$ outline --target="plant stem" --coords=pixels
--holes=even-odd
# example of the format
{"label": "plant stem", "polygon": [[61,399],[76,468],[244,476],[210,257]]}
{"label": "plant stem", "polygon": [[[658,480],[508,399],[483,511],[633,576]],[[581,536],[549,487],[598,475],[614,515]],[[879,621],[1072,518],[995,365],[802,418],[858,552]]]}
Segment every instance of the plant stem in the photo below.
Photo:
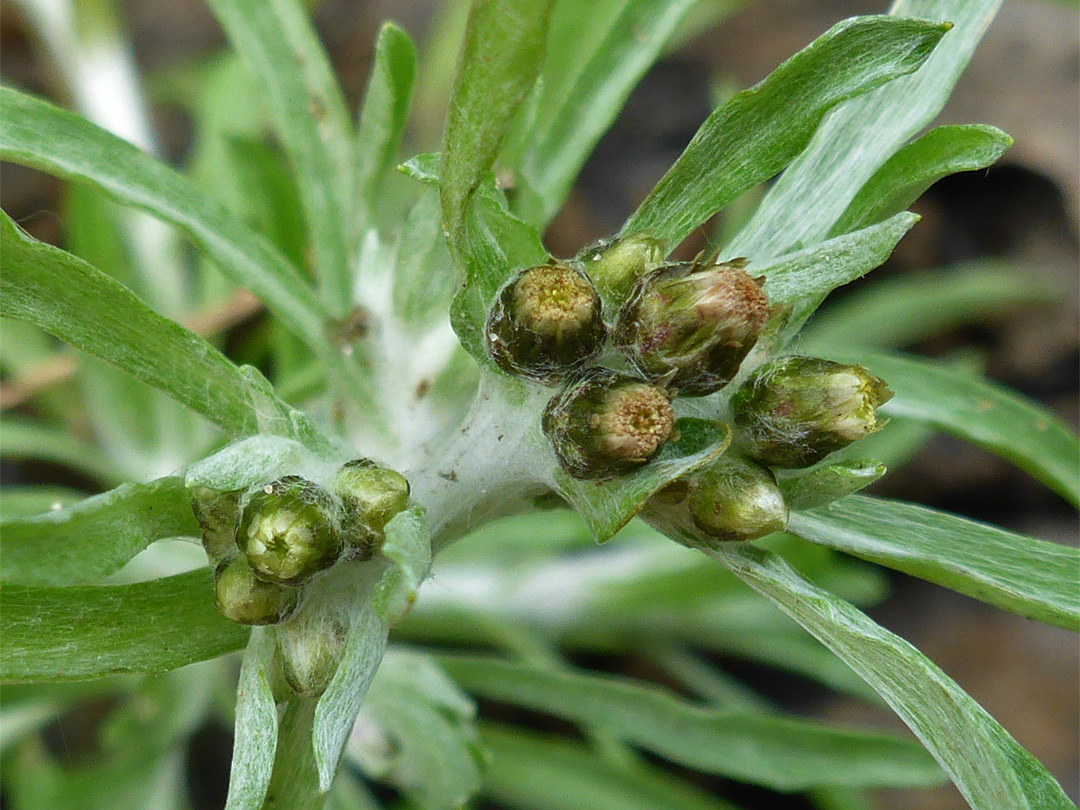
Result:
{"label": "plant stem", "polygon": [[278,741],[271,780],[263,806],[263,810],[322,810],[329,794],[320,793],[317,770],[312,745],[312,732],[316,701],[292,697],[285,704],[284,712],[279,727]]}

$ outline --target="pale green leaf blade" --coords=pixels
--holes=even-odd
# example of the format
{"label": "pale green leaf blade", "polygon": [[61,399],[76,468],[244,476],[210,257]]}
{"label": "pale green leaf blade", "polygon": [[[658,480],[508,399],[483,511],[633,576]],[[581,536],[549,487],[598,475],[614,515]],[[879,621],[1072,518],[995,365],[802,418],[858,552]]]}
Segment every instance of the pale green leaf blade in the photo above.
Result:
{"label": "pale green leaf blade", "polygon": [[323,314],[318,299],[287,260],[260,237],[248,230],[219,204],[178,173],[133,146],[69,112],[9,88],[0,88],[0,157],[68,179],[89,183],[119,202],[143,210],[182,229],[230,280],[251,290],[291,329],[314,346],[323,342]]}
{"label": "pale green leaf blade", "polygon": [[909,273],[876,280],[874,284],[853,290],[842,300],[819,311],[801,334],[800,346],[819,353],[846,347],[897,348],[962,324],[985,320],[1022,306],[1051,304],[1058,297],[1046,284],[1036,279],[1028,268],[990,259],[921,273]]}
{"label": "pale green leaf blade", "polygon": [[1012,145],[1012,139],[998,128],[984,125],[938,126],[902,148],[889,158],[865,184],[830,231],[832,235],[841,234],[877,222],[905,209],[937,181],[951,174],[988,168]]}
{"label": "pale green leaf blade", "polygon": [[909,643],[881,627],[851,605],[806,581],[779,557],[751,545],[728,545],[711,553],[750,586],[764,595],[845,661],[885,699],[935,757],[974,810],[1071,810],[1074,806],[1047,770],[950,678]]}
{"label": "pale green leaf blade", "polygon": [[3,616],[3,631],[0,635],[0,679],[1,683],[84,680],[122,673],[160,673],[235,650],[245,645],[250,629],[226,619],[216,610],[211,572],[205,569],[153,581],[120,586],[31,587],[8,584],[0,586],[0,610]]}
{"label": "pale green leaf blade", "polygon": [[379,188],[384,177],[393,164],[407,120],[416,72],[416,49],[406,31],[387,21],[380,30],[375,47],[375,54],[359,116],[355,145],[357,172],[358,203],[363,221],[370,221],[377,209]]}
{"label": "pale green leaf blade", "polygon": [[3,246],[4,271],[0,279],[0,315],[29,321],[76,347],[117,366],[210,420],[232,437],[272,432],[294,437],[317,446],[327,442],[305,417],[277,400],[267,382],[253,369],[241,370],[201,338],[151,310],[124,287],[95,268],[68,253],[28,236],[4,213],[0,211],[0,242]]}
{"label": "pale green leaf blade", "polygon": [[897,395],[883,407],[883,412],[925,422],[945,432],[980,446],[1012,462],[1055,491],[1074,505],[1080,505],[1080,444],[1074,431],[1052,412],[1016,393],[962,370],[945,367],[926,361],[878,353],[844,352],[839,358],[860,363],[885,380]]}
{"label": "pale green leaf blade", "polygon": [[431,538],[424,508],[417,505],[396,515],[385,527],[385,539],[381,548],[381,555],[393,564],[377,584],[373,603],[376,614],[380,620],[391,626],[402,620],[416,600],[417,590],[430,571],[432,560]]}
{"label": "pale green leaf blade", "polygon": [[672,481],[708,466],[726,450],[731,441],[731,429],[724,423],[692,418],[677,419],[676,428],[681,435],[678,441],[668,443],[655,459],[636,471],[612,480],[598,481],[576,479],[556,465],[552,471],[550,486],[570,503],[587,524],[598,542],[606,542],[642,509],[650,497]]}
{"label": "pale green leaf blade", "polygon": [[829,461],[824,465],[800,475],[780,477],[778,482],[790,510],[804,510],[822,506],[859,491],[881,478],[886,472],[886,466],[871,460]]}
{"label": "pale green leaf blade", "polygon": [[917,743],[877,733],[833,728],[814,721],[692,705],[657,687],[623,679],[543,668],[476,656],[447,654],[435,656],[445,671],[468,691],[489,699],[514,704],[601,729],[680,765],[789,792],[830,785],[865,786],[926,786],[941,782],[941,772]]}
{"label": "pale green leaf blade", "polygon": [[[649,230],[671,248],[683,240],[690,232],[743,192],[779,172],[806,147],[827,112],[839,103],[917,70],[925,61],[947,28],[924,21],[879,17],[853,18],[839,23],[798,54],[786,61],[759,85],[742,92],[712,113],[676,162],[623,227],[623,234]],[[739,248],[740,254],[758,257],[761,251]]]}
{"label": "pale green leaf blade", "polygon": [[[482,760],[475,725],[476,706],[428,657],[418,653],[392,649],[387,654],[361,708],[358,726],[364,734],[353,733],[346,754],[374,779],[392,784],[427,810],[455,810],[464,806],[480,789]],[[394,740],[390,750],[379,744],[380,739]]]}
{"label": "pale green leaf blade", "polygon": [[128,483],[104,494],[88,498],[69,508],[20,519],[4,519],[0,525],[2,552],[0,556],[0,579],[28,585],[66,585],[90,583],[116,571],[155,540],[177,537],[198,537],[199,531],[182,478],[169,476],[147,484]]}
{"label": "pale green leaf blade", "polygon": [[775,346],[780,346],[794,335],[833,289],[858,279],[885,262],[899,241],[918,220],[915,214],[900,213],[886,221],[786,255],[760,266],[749,264],[749,271],[754,275],[763,274],[766,280],[764,288],[771,304],[781,306],[783,311],[775,332],[765,339]]}
{"label": "pale green leaf blade", "polygon": [[[613,9],[615,17],[596,21],[606,33],[589,54],[587,40],[594,34],[582,16],[591,14],[591,10],[573,2],[557,4],[552,25],[552,40],[556,36],[555,22],[559,16],[573,20],[566,33],[568,41],[549,43],[549,60],[541,74],[544,95],[558,98],[558,104],[541,104],[541,112],[528,137],[528,145],[518,164],[528,190],[536,196],[535,211],[524,215],[527,220],[544,226],[558,210],[589,154],[615,119],[630,93],[659,55],[665,44],[697,0],[624,0]],[[548,75],[558,73],[557,67],[573,74],[573,82],[564,87],[547,85]],[[579,50],[585,50],[589,60],[576,71],[571,71],[571,66],[551,65],[550,60],[577,60]],[[595,2],[586,6],[603,6]]]}
{"label": "pale green leaf blade", "polygon": [[233,751],[225,810],[261,810],[271,778],[277,745],[278,725],[277,707],[270,687],[275,655],[273,638],[265,628],[253,628],[242,663],[237,691]]}
{"label": "pale green leaf blade", "polygon": [[852,99],[835,109],[818,129],[810,143],[775,184],[729,248],[738,255],[777,256],[797,246],[813,244],[826,236],[862,187],[891,156],[932,121],[945,104],[956,81],[1003,0],[895,0],[889,12],[897,18],[918,17],[952,24],[952,28],[917,72],[891,82],[877,90]]}
{"label": "pale green leaf blade", "polygon": [[816,510],[792,513],[789,530],[806,539],[927,580],[1020,615],[1075,630],[1080,630],[1080,553],[1076,548],[1023,536],[992,526],[907,503],[856,495]]}
{"label": "pale green leaf blade", "polygon": [[584,745],[566,738],[527,732],[507,726],[484,724],[480,740],[492,757],[484,774],[484,795],[513,810],[699,810],[736,810],[735,806],[707,794],[651,766],[641,765],[629,770],[617,768],[601,759]]}
{"label": "pale green leaf blade", "polygon": [[293,169],[302,200],[315,269],[326,307],[339,318],[347,314],[352,303],[353,197],[352,132],[345,101],[327,56],[300,0],[210,0],[210,5],[234,47],[239,52],[258,85],[266,111]]}
{"label": "pale green leaf blade", "polygon": [[444,139],[441,193],[444,226],[453,257],[459,263],[470,200],[493,166],[501,144],[514,113],[533,85],[542,63],[552,0],[473,0],[446,120]]}

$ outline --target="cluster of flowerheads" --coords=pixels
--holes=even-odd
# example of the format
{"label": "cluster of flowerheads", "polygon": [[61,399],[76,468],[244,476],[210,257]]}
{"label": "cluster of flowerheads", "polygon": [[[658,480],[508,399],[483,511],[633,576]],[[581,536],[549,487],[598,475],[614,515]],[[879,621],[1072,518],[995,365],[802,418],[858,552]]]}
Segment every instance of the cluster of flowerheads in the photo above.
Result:
{"label": "cluster of flowerheads", "polygon": [[[774,313],[763,287],[764,279],[751,276],[742,258],[725,263],[664,263],[662,245],[645,233],[595,245],[571,260],[525,269],[504,286],[490,310],[485,335],[490,356],[503,371],[561,389],[546,406],[541,424],[564,470],[579,479],[605,479],[632,472],[656,457],[668,442],[678,438],[673,401],[680,397],[701,397],[716,393],[733,381]],[[788,511],[773,470],[805,468],[884,425],[875,410],[892,396],[885,384],[862,368],[806,357],[783,357],[756,368],[729,399],[736,437],[734,448],[708,470],[672,484],[656,495],[648,507],[709,537],[724,540],[748,540],[785,528]]]}
{"label": "cluster of flowerheads", "polygon": [[367,459],[357,459],[338,468],[328,489],[299,476],[287,476],[249,490],[219,491],[199,486],[192,492],[192,506],[202,532],[203,545],[214,569],[216,605],[222,614],[235,622],[254,625],[278,624],[292,616],[300,603],[304,584],[342,559],[369,560],[379,549],[385,537],[384,529],[392,517],[408,507],[409,485],[404,477]]}

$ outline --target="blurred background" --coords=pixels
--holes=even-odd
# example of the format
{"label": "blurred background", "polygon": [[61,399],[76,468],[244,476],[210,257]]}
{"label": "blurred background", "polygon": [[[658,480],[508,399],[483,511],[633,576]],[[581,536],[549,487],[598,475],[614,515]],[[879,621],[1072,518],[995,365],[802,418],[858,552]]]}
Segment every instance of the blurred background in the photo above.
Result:
{"label": "blurred background", "polygon": [[[1004,299],[997,308],[981,306],[970,323],[948,327],[905,349],[933,357],[951,357],[984,369],[988,376],[1048,405],[1076,426],[1080,385],[1078,216],[1080,206],[1080,32],[1075,4],[1042,0],[1008,0],[980,46],[938,123],[990,123],[1010,133],[1016,143],[991,171],[953,176],[937,184],[913,207],[924,218],[866,285],[931,279],[942,270],[995,264],[1045,292]],[[571,198],[545,237],[553,254],[568,255],[615,230],[678,155],[717,101],[753,83],[838,20],[856,14],[884,12],[889,4],[872,0],[761,0],[754,2],[704,2],[700,23],[686,31],[644,80],[589,161]],[[1031,622],[892,572],[892,596],[869,612],[873,618],[915,644],[967,690],[1058,778],[1075,802],[1078,795],[1080,663],[1076,638],[1066,631]],[[1077,517],[1065,502],[1004,461],[956,440],[933,435],[910,460],[872,488],[876,494],[908,499],[1061,543],[1077,543]],[[330,0],[312,5],[317,24],[354,110],[364,89],[378,25],[389,17],[404,26],[421,46],[421,73],[437,76],[415,100],[407,154],[438,147],[442,110],[457,54],[432,32],[453,32],[463,3],[445,5],[419,0]],[[132,40],[162,152],[175,164],[191,164],[195,122],[177,97],[185,76],[225,48],[224,36],[200,0],[125,0],[117,8]],[[799,714],[899,729],[900,721],[863,702],[837,695],[803,678],[735,660],[722,663],[776,703]],[[72,104],[62,73],[37,40],[22,3],[0,4],[0,69],[6,82]],[[4,164],[0,178],[0,205],[37,238],[63,245],[62,183],[38,173]],[[229,760],[228,730],[214,727],[195,740],[190,763],[194,807],[215,807]],[[39,394],[56,382],[29,369],[3,368],[3,408],[33,414]],[[55,482],[94,493],[95,483],[41,462],[4,462],[3,482]],[[884,793],[877,797],[880,808],[949,808],[966,806],[952,787],[924,793]],[[239,306],[220,326],[227,348],[241,349],[264,317],[256,308]],[[783,799],[721,790],[745,806],[806,807],[799,798]],[[734,228],[753,204],[753,194],[709,225],[713,232]],[[81,717],[69,717],[56,732],[77,746]],[[643,676],[633,661],[614,659],[588,663]],[[690,256],[705,244],[706,228],[683,248]],[[818,320],[852,294],[841,290]],[[709,778],[687,772],[683,775],[709,788]],[[700,29],[710,17],[720,21],[714,28]]]}

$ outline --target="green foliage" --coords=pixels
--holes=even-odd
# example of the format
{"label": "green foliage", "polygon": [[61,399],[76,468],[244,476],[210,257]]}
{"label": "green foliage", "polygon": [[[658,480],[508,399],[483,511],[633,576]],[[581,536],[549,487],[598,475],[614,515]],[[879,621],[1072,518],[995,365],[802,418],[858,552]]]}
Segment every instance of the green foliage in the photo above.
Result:
{"label": "green foliage", "polygon": [[[113,489],[97,494],[49,485],[4,488],[0,574],[3,788],[16,809],[145,806],[152,795],[179,809],[182,751],[207,719],[232,724],[235,736],[227,810],[379,808],[364,779],[392,787],[403,806],[448,810],[484,798],[512,808],[730,808],[669,766],[809,796],[819,806],[861,806],[847,789],[932,786],[947,776],[978,810],[1071,807],[1053,777],[934,663],[859,611],[886,598],[881,564],[1052,626],[1080,630],[1076,550],[915,505],[855,494],[911,455],[937,429],[1007,458],[1074,505],[1080,498],[1080,443],[1055,415],[963,367],[884,353],[956,325],[1055,297],[1006,268],[983,265],[868,285],[804,327],[829,293],[880,266],[919,218],[904,209],[942,176],[989,167],[1012,142],[992,126],[930,126],[1000,2],[898,0],[889,15],[845,20],[709,115],[684,152],[619,231],[673,249],[726,205],[780,174],[744,227],[694,261],[743,258],[769,298],[769,322],[730,385],[705,397],[669,389],[676,427],[655,457],[628,473],[582,481],[562,465],[540,423],[558,388],[499,371],[484,341],[491,306],[512,277],[552,259],[542,237],[593,148],[641,77],[672,42],[741,5],[677,0],[476,0],[439,16],[431,42],[461,42],[440,150],[391,167],[430,142],[447,53],[420,53],[402,28],[384,23],[355,123],[304,5],[296,0],[209,0],[234,50],[157,80],[158,92],[191,115],[195,140],[182,173],[86,118],[10,88],[0,89],[0,157],[74,182],[64,212],[69,252],[33,239],[3,214],[0,367],[15,378],[63,357],[52,337],[81,351],[74,384],[31,397],[26,414],[3,415],[3,458],[50,461]],[[865,366],[897,393],[882,409],[884,430],[806,470],[758,469],[791,517],[786,530],[749,543],[719,543],[679,512],[715,468],[750,453],[746,427],[732,426],[731,396],[754,372],[794,348]],[[393,518],[360,550],[348,547],[303,584],[293,616],[253,632],[214,609],[214,577],[183,553],[206,531],[223,561],[246,565],[237,545],[243,504],[264,500],[282,478],[330,492],[344,462],[371,457],[398,480]],[[790,716],[698,654],[698,650],[780,669],[896,712],[919,741]],[[109,702],[109,721],[92,732],[106,760],[68,769],[43,745],[41,729],[87,697]],[[237,286],[252,291],[268,312],[235,340],[200,337],[178,323],[228,303]],[[631,656],[677,689],[569,666],[564,651]],[[201,253],[191,275],[175,243],[146,241],[128,208],[147,213],[186,235]],[[336,494],[322,504],[329,527],[377,517]],[[284,503],[256,549],[305,526]],[[541,732],[519,710],[542,713],[576,729],[585,742]],[[620,293],[604,290],[604,329],[613,329]],[[499,726],[468,695],[510,707]],[[234,702],[235,665],[211,660],[246,647]],[[589,251],[559,260],[587,276]],[[194,497],[219,505],[210,531]],[[832,365],[840,414],[847,369]],[[109,20],[108,3],[81,13]]]}

